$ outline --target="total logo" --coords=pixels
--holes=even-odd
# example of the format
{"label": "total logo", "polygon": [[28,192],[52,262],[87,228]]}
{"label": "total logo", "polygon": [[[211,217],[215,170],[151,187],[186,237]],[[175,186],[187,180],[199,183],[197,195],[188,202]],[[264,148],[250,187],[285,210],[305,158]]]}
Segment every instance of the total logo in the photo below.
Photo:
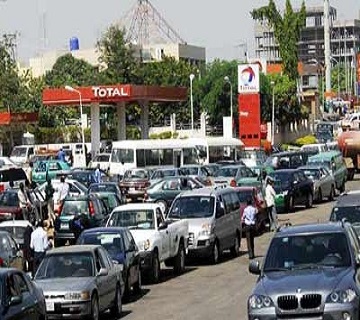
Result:
{"label": "total logo", "polygon": [[241,72],[241,78],[243,85],[251,85],[251,83],[255,80],[256,76],[254,70],[250,66],[246,68]]}

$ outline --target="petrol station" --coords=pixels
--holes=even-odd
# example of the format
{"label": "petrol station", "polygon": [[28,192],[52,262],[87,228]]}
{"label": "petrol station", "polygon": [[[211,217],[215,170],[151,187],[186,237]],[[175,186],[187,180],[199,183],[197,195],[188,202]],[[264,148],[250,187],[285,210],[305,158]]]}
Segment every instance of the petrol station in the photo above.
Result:
{"label": "petrol station", "polygon": [[142,85],[120,84],[115,85],[99,86],[94,86],[71,88],[47,88],[43,90],[43,104],[49,107],[80,105],[81,109],[83,105],[90,107],[91,121],[91,149],[93,154],[98,153],[100,148],[100,107],[107,107],[112,106],[116,107],[118,135],[118,140],[126,140],[126,106],[130,104],[138,104],[141,109],[141,116],[140,123],[142,139],[147,139],[149,134],[149,105],[152,103],[158,103],[179,102],[186,101],[188,97],[187,88],[181,87],[146,86]]}

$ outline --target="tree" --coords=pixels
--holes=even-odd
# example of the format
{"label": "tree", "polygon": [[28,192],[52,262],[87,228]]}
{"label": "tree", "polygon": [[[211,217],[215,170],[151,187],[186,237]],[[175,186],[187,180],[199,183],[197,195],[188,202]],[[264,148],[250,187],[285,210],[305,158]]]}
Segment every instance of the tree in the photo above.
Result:
{"label": "tree", "polygon": [[306,22],[306,10],[304,0],[302,3],[301,9],[297,12],[294,11],[291,5],[290,0],[286,0],[286,8],[283,17],[276,7],[274,0],[269,0],[269,4],[258,9],[254,9],[251,13],[253,19],[267,23],[274,31],[274,36],[279,46],[279,51],[283,64],[283,68],[284,74],[288,76],[291,80],[296,81],[298,78],[298,42],[300,38],[300,33]]}

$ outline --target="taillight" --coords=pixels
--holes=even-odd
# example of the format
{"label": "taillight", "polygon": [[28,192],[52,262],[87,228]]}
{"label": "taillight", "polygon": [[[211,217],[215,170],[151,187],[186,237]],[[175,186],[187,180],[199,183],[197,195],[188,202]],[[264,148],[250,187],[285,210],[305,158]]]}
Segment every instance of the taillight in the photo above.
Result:
{"label": "taillight", "polygon": [[0,256],[0,267],[4,267],[4,261]]}
{"label": "taillight", "polygon": [[91,216],[95,215],[95,211],[94,206],[92,202],[93,201],[89,201],[89,212]]}
{"label": "taillight", "polygon": [[5,190],[5,185],[4,184],[0,184],[0,192],[4,192]]}
{"label": "taillight", "polygon": [[236,187],[236,181],[234,180],[233,179],[230,183],[231,188],[232,187]]}

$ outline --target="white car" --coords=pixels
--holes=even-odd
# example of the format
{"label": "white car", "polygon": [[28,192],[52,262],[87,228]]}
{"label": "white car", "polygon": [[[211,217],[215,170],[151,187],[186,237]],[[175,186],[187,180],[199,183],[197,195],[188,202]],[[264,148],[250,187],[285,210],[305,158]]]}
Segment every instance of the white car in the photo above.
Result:
{"label": "white car", "polygon": [[341,121],[341,127],[346,128],[354,129],[358,130],[359,129],[360,121],[360,113],[353,113],[351,114],[347,114],[345,118]]}
{"label": "white car", "polygon": [[109,170],[110,164],[110,155],[112,154],[106,153],[99,153],[101,154],[97,154],[92,160],[89,165],[90,168],[97,168],[98,163],[100,165],[100,169],[106,172]]}
{"label": "white car", "polygon": [[[65,182],[69,184],[69,195],[71,196],[84,195],[88,193],[88,190],[83,184],[76,180],[70,179],[66,179]],[[60,184],[61,183],[59,179],[54,179],[52,180],[51,180],[53,188],[55,189],[55,192],[53,198],[55,203],[54,204],[54,209],[55,213],[57,213],[59,208],[59,204],[57,201],[59,194],[58,192]],[[45,188],[48,182],[44,182],[39,188],[39,190],[43,195],[45,198]]]}
{"label": "white car", "polygon": [[177,221],[169,220],[165,220],[163,213],[159,205],[151,203],[131,203],[115,208],[111,214],[106,225],[108,227],[128,227],[139,249],[142,269],[146,274],[150,276],[151,281],[155,283],[159,281],[160,273],[160,263],[165,262],[167,266],[173,266],[175,273],[179,274],[183,272],[185,267],[185,258],[188,246],[188,221],[182,220]]}
{"label": "white car", "polygon": [[20,248],[22,248],[24,244],[24,234],[25,230],[29,225],[33,230],[33,227],[31,223],[27,220],[9,220],[0,223],[0,231],[6,231],[10,233],[13,237]]}

